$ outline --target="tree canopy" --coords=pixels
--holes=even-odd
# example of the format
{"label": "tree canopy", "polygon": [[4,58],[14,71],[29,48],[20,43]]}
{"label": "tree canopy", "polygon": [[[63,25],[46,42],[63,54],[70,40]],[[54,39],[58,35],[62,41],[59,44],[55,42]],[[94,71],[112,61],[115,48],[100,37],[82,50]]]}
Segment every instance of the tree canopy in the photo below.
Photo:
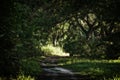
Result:
{"label": "tree canopy", "polygon": [[[0,18],[1,22],[0,27],[0,54],[1,52],[0,61],[0,70],[4,72],[0,72],[0,75],[13,74],[16,72],[15,74],[19,73],[20,68],[19,65],[19,61],[26,58],[30,57],[34,57],[43,55],[43,52],[41,51],[41,47],[48,44],[52,44],[54,47],[58,46],[64,49],[64,51],[68,52],[71,56],[78,55],[82,57],[93,58],[99,58],[116,59],[120,57],[120,18],[119,14],[120,0],[28,0],[30,1],[24,0],[10,0],[8,1],[3,1],[0,6],[2,10],[1,16]],[[10,71],[11,66],[15,71]],[[15,67],[13,67],[17,64],[19,66]]]}

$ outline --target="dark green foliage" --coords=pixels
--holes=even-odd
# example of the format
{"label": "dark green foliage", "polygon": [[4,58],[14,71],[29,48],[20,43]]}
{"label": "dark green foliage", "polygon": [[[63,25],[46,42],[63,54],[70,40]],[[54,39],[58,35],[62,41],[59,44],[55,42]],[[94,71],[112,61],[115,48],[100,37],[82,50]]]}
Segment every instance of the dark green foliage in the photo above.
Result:
{"label": "dark green foliage", "polygon": [[106,39],[107,42],[108,40],[106,52],[107,56],[107,58],[112,59],[118,59],[120,56],[120,32],[117,32],[110,34]]}
{"label": "dark green foliage", "polygon": [[92,41],[93,40],[86,41],[85,39],[81,39],[81,41],[75,41],[71,42],[73,41],[64,44],[64,50],[70,53],[71,56],[80,56],[82,58],[96,59],[100,59],[105,58],[105,52],[104,54],[105,48],[105,46],[98,46],[96,45],[102,43],[98,40]]}
{"label": "dark green foliage", "polygon": [[[40,49],[43,45],[52,44],[55,46],[59,46],[64,48],[65,51],[70,53],[71,55],[75,55],[94,59],[97,58],[104,58],[106,55],[106,58],[110,58],[115,59],[120,57],[120,34],[119,29],[120,31],[120,25],[119,20],[120,22],[119,13],[120,1],[118,0],[91,0],[93,1],[87,0],[72,0],[68,1],[62,0],[50,0],[52,1],[46,0],[31,0],[27,1],[23,0],[11,0],[7,1],[3,1],[0,6],[1,8],[0,21],[1,19],[0,30],[0,75],[17,75],[19,72],[20,66],[21,68],[25,74],[32,74],[38,72],[35,70],[31,68],[35,68],[36,67],[32,65],[36,65],[37,70],[39,68],[36,62],[32,61],[26,61],[21,62],[21,64],[24,63],[22,64],[24,65],[19,65],[21,60],[33,57],[40,56],[42,55],[41,49]],[[89,16],[91,14],[95,16]],[[103,42],[106,44],[102,44]],[[102,39],[105,38],[106,40]],[[29,67],[24,67],[27,66]]]}
{"label": "dark green foliage", "polygon": [[81,42],[73,41],[75,42],[71,42],[65,43],[63,49],[64,47],[65,51],[70,53],[70,56],[76,55],[74,54],[81,55],[83,53],[83,49],[81,47],[83,46],[79,43]]}
{"label": "dark green foliage", "polygon": [[24,59],[20,61],[21,68],[21,72],[19,73],[26,75],[30,76],[28,75],[35,76],[39,76],[40,73],[42,69],[41,68],[39,64],[40,63],[33,59]]}
{"label": "dark green foliage", "polygon": [[1,9],[0,20],[1,25],[0,23],[0,76],[4,76],[17,75],[19,71],[19,62],[18,64],[19,59],[17,59],[17,55],[14,53],[13,49],[15,45],[15,44],[12,38],[13,38],[12,35],[12,30],[11,32],[12,28],[12,24],[11,26],[9,19],[10,20],[11,13],[13,10],[13,4],[12,0],[8,0],[10,1],[1,1],[1,6],[0,4]]}

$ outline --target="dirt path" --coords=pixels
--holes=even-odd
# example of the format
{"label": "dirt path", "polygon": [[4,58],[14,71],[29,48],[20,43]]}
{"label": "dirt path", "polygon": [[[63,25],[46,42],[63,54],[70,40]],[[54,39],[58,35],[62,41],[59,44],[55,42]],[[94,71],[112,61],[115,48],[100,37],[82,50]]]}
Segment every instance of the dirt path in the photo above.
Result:
{"label": "dirt path", "polygon": [[42,80],[40,79],[45,80],[97,80],[95,79],[91,79],[89,75],[81,75],[77,73],[73,72],[70,70],[64,68],[59,65],[58,66],[59,60],[59,59],[63,59],[67,57],[60,57],[54,56],[52,57],[48,57],[41,61],[40,64],[43,70],[41,74],[40,75],[38,80]]}
{"label": "dirt path", "polygon": [[58,65],[59,59],[62,57],[58,57],[54,56],[55,57],[49,57],[45,58],[42,62],[41,60],[41,66],[43,70],[40,78],[44,79],[45,80],[49,80],[47,79],[52,80],[78,80],[74,77],[74,73],[70,70],[63,68],[62,67]]}

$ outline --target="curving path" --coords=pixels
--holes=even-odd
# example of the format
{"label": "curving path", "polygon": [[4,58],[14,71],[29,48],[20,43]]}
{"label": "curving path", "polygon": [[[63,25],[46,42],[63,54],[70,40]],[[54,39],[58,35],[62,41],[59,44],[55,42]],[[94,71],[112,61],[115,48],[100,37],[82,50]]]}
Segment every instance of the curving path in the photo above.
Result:
{"label": "curving path", "polygon": [[62,66],[57,65],[59,58],[60,58],[62,57],[57,57],[53,56],[55,57],[48,57],[41,61],[40,60],[40,64],[43,70],[41,74],[40,75],[38,80],[94,80],[89,78],[91,77],[88,75],[81,75],[71,71],[71,70],[66,69],[61,67]]}
{"label": "curving path", "polygon": [[59,57],[49,57],[45,58],[43,61],[42,60],[40,64],[43,69],[42,73],[41,73],[39,78],[45,80],[78,80],[74,77],[74,73],[70,70],[60,67],[62,66],[57,65]]}

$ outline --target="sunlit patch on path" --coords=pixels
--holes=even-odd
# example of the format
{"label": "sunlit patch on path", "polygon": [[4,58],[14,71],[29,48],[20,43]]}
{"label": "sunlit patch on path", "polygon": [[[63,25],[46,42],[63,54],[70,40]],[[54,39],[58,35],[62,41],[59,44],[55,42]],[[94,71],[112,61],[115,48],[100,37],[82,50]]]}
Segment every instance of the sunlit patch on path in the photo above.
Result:
{"label": "sunlit patch on path", "polygon": [[52,80],[67,80],[65,79],[70,80],[78,80],[74,77],[74,73],[70,70],[63,68],[58,65],[57,66],[57,61],[56,57],[50,57],[46,58],[46,59],[42,61],[41,65],[43,69],[42,74],[41,72],[40,78],[44,79],[45,80],[49,80],[47,79]]}

